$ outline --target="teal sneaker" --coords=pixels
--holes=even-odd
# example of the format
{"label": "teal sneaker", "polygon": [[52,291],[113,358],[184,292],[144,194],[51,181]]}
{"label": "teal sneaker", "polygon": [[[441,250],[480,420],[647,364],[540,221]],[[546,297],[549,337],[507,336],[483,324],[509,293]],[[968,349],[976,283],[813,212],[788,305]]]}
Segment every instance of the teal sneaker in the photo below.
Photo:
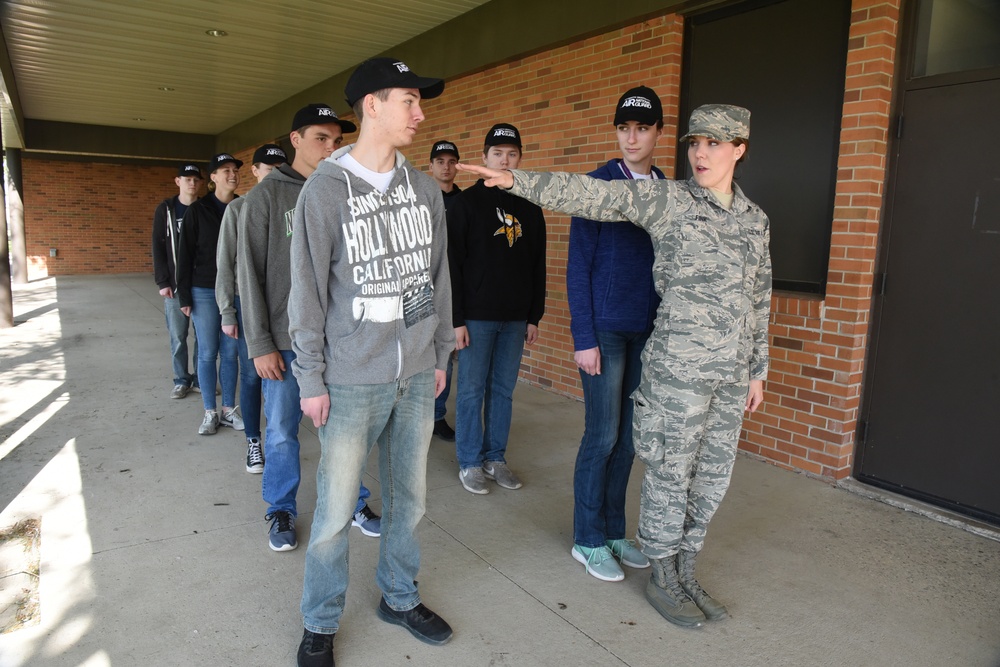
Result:
{"label": "teal sneaker", "polygon": [[574,559],[584,565],[587,572],[599,580],[612,582],[624,580],[624,573],[607,546],[602,547],[590,548],[574,544],[571,553]]}
{"label": "teal sneaker", "polygon": [[607,540],[606,545],[614,557],[623,565],[636,569],[642,569],[650,567],[649,559],[638,549],[634,540],[620,539],[614,540]]}

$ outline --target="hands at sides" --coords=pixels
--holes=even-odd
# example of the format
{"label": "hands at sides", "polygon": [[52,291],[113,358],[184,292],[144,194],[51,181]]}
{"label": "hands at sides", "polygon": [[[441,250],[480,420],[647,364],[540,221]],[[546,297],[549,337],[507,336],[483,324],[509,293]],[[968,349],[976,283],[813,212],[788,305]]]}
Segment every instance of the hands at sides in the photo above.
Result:
{"label": "hands at sides", "polygon": [[764,397],[762,380],[750,380],[749,387],[746,403],[746,410],[752,413],[763,403]]}
{"label": "hands at sides", "polygon": [[539,335],[539,331],[537,325],[527,324],[526,330],[525,341],[526,345],[529,346],[533,345],[538,339]]}
{"label": "hands at sides", "polygon": [[222,325],[221,329],[225,335],[234,339],[238,339],[238,325]]}
{"label": "hands at sides", "polygon": [[180,309],[183,314],[188,317],[191,317],[192,307],[188,306],[185,307],[181,307]]}
{"label": "hands at sides", "polygon": [[470,172],[476,174],[484,179],[484,184],[488,187],[500,187],[504,189],[510,189],[513,185],[513,175],[508,170],[497,170],[470,164],[459,163],[456,165],[459,170]]}
{"label": "hands at sides", "polygon": [[258,376],[262,379],[276,380],[279,381],[283,380],[283,373],[287,370],[282,356],[279,351],[275,351],[262,356],[253,358],[253,362]]}
{"label": "hands at sides", "polygon": [[173,298],[174,294],[172,288],[168,286],[159,290],[160,295],[166,298]]}
{"label": "hands at sides", "polygon": [[459,327],[455,327],[456,343],[456,350],[461,350],[470,345],[470,340],[467,328],[466,326],[461,326]]}
{"label": "hands at sides", "polygon": [[586,373],[592,375],[599,375],[601,372],[601,359],[600,352],[598,347],[588,349],[574,352],[574,359],[580,369]]}
{"label": "hands at sides", "polygon": [[435,398],[437,398],[443,391],[446,385],[447,378],[446,375],[446,371],[435,369]]}
{"label": "hands at sides", "polygon": [[304,414],[312,419],[314,426],[318,428],[326,424],[329,416],[330,408],[330,398],[328,393],[319,396],[300,399],[300,406]]}

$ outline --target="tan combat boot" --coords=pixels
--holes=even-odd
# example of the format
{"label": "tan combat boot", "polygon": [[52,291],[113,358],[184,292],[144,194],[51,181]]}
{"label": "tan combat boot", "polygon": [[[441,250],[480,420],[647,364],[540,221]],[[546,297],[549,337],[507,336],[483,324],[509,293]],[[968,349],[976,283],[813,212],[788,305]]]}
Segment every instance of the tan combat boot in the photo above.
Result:
{"label": "tan combat boot", "polygon": [[646,588],[645,597],[654,608],[667,620],[682,627],[699,627],[706,619],[704,614],[681,586],[678,580],[676,564],[676,555],[660,559],[650,558],[652,573]]}
{"label": "tan combat boot", "polygon": [[713,621],[728,618],[728,612],[725,606],[708,594],[695,579],[696,552],[680,551],[677,557],[678,578],[680,585],[683,589],[697,605],[708,619]]}

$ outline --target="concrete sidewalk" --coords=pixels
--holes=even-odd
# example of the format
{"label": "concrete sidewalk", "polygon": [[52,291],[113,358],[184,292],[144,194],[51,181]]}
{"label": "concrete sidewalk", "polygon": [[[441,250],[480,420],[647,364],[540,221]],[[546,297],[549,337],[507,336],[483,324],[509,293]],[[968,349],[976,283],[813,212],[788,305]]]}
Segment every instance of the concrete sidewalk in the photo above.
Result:
{"label": "concrete sidewalk", "polygon": [[[731,490],[711,527],[698,578],[732,611],[732,619],[691,631],[667,624],[642,598],[649,571],[627,571],[623,583],[600,583],[571,558],[574,459],[584,421],[582,404],[523,385],[517,388],[508,461],[526,482],[522,489],[474,497],[459,485],[453,444],[431,441],[420,589],[425,602],[453,625],[456,636],[444,647],[429,647],[375,617],[379,594],[373,579],[379,541],[351,531],[351,585],[336,648],[338,666],[761,665],[1000,665],[1000,543],[745,457],[739,457]],[[0,531],[23,518],[41,517],[40,622],[0,636],[0,667],[293,665],[302,625],[299,610],[305,550],[314,504],[318,440],[310,422],[301,430],[303,479],[299,494],[299,550],[278,554],[267,548],[259,476],[244,472],[244,435],[224,429],[211,438],[196,435],[202,412],[199,395],[171,401],[169,353],[162,304],[149,275],[45,279],[15,289],[15,328],[0,332]],[[629,526],[634,533],[641,465],[636,464],[630,489]],[[378,512],[377,457],[373,455],[366,480]],[[0,563],[0,574],[11,581],[10,563]]]}

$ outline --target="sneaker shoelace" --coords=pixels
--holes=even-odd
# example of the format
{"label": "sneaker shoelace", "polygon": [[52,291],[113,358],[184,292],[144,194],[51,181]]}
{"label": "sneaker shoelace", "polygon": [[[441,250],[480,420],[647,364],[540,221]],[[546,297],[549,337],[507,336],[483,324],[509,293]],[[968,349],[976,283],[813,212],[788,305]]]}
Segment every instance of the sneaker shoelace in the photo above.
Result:
{"label": "sneaker shoelace", "polygon": [[261,448],[259,441],[251,441],[248,445],[248,457],[251,465],[260,464],[264,463]]}
{"label": "sneaker shoelace", "polygon": [[237,405],[231,409],[223,411],[224,416],[227,420],[231,420],[236,414],[236,410],[240,407]]}
{"label": "sneaker shoelace", "polygon": [[361,514],[367,522],[368,521],[377,519],[381,518],[373,512],[367,504],[360,509],[358,514]]}
{"label": "sneaker shoelace", "polygon": [[610,551],[607,547],[598,547],[593,548],[588,558],[588,564],[594,566],[598,566],[605,561],[613,558],[613,557]]}
{"label": "sneaker shoelace", "polygon": [[310,632],[307,636],[307,641],[304,647],[306,653],[311,654],[325,653],[332,641],[333,635],[329,635]]}
{"label": "sneaker shoelace", "polygon": [[293,529],[294,525],[294,520],[289,512],[279,511],[273,514],[270,518],[272,522],[272,527],[277,522],[277,532],[287,532]]}

